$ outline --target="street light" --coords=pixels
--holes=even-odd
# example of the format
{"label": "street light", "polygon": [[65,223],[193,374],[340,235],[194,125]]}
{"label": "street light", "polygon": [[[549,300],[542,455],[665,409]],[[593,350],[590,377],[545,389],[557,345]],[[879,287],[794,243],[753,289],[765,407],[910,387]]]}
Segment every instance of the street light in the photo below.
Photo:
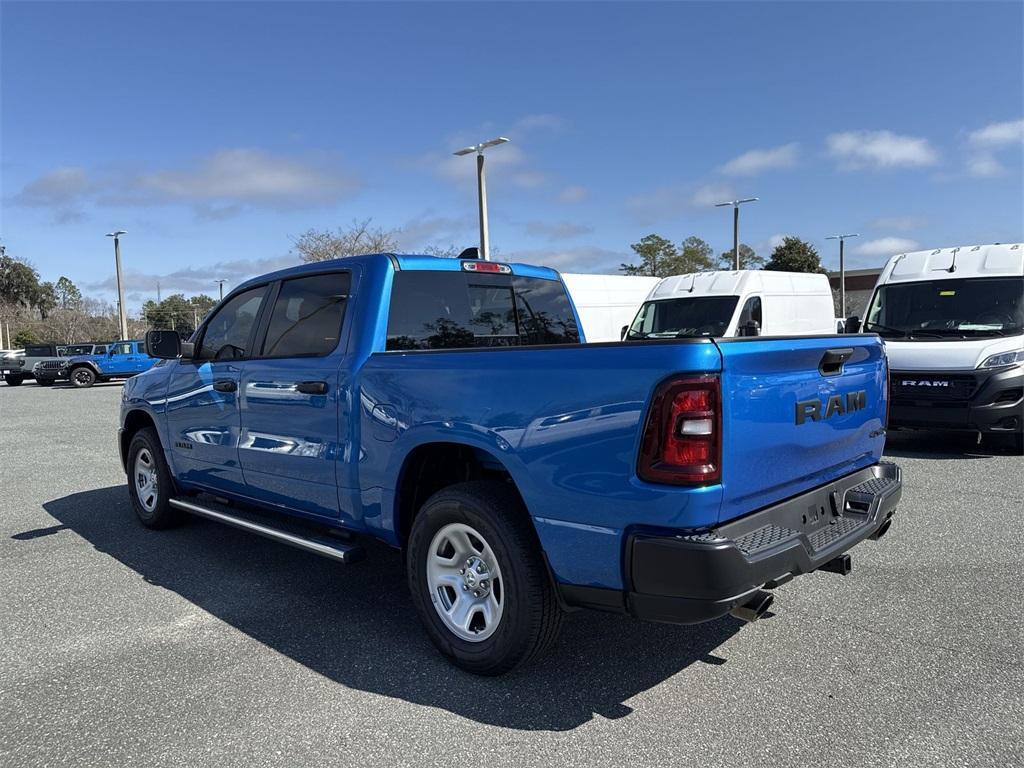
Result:
{"label": "street light", "polygon": [[480,258],[484,260],[490,260],[488,238],[488,224],[486,190],[484,168],[484,149],[507,143],[510,139],[503,137],[498,137],[479,144],[463,148],[454,152],[455,156],[462,156],[477,152],[477,171],[480,241]]}
{"label": "street light", "polygon": [[223,298],[223,284],[228,281],[224,279],[219,279],[214,281],[219,285],[219,297],[221,301]]}
{"label": "street light", "polygon": [[740,269],[739,252],[739,239],[738,235],[739,225],[739,206],[742,204],[757,201],[758,197],[748,198],[722,202],[714,205],[718,207],[732,206],[734,211],[733,221],[734,227],[733,267],[735,271]]}
{"label": "street light", "polygon": [[827,236],[825,240],[839,240],[839,244],[840,248],[839,252],[840,292],[840,317],[846,318],[845,276],[844,247],[844,242],[846,238],[851,238],[859,236],[857,232],[837,235]]}
{"label": "street light", "polygon": [[123,230],[118,230],[106,234],[107,237],[112,237],[114,245],[118,299],[119,325],[121,339],[127,339],[128,335],[123,282],[122,281],[122,273],[121,260],[119,246],[119,237],[127,232]]}

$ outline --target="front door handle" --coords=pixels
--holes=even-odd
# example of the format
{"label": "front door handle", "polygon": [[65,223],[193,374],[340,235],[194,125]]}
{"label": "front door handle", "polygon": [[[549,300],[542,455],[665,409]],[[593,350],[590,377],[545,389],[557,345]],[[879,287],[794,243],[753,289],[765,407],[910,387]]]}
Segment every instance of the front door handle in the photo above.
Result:
{"label": "front door handle", "polygon": [[233,380],[216,380],[213,385],[214,390],[219,392],[230,393],[237,391],[237,383]]}
{"label": "front door handle", "polygon": [[328,388],[327,381],[305,381],[297,383],[296,388],[297,391],[304,394],[319,395],[327,394]]}

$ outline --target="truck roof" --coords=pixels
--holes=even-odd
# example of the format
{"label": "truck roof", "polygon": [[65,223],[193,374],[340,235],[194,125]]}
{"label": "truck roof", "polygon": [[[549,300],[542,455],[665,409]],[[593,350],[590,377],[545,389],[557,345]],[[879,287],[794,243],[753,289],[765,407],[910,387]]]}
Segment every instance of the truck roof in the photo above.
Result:
{"label": "truck roof", "polygon": [[750,292],[780,292],[804,294],[815,293],[827,293],[831,295],[827,276],[823,274],[784,272],[760,270],[740,270],[736,271],[715,271],[683,274],[663,278],[648,295],[648,300],[666,299],[684,294],[703,295],[735,296]]}
{"label": "truck roof", "polygon": [[[924,250],[895,255],[889,260],[878,279],[878,285],[890,283],[930,280],[959,279],[977,277],[995,277],[1024,275],[1024,246],[1020,243],[973,245]],[[955,260],[955,269],[951,271]]]}
{"label": "truck roof", "polygon": [[[415,254],[380,253],[363,255],[302,264],[254,277],[240,284],[236,289],[271,280],[282,279],[339,268],[389,260],[395,264],[397,269],[412,271],[462,271],[462,261],[472,261],[467,259],[449,258]],[[520,263],[496,260],[495,262],[509,266],[514,275],[554,280],[560,280],[559,272],[549,268]]]}

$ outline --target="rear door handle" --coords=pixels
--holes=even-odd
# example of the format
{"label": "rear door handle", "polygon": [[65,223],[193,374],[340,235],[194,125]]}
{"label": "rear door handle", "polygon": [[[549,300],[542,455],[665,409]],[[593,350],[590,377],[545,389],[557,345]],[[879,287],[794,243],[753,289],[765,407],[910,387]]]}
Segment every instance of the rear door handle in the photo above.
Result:
{"label": "rear door handle", "polygon": [[229,393],[237,391],[237,383],[233,380],[216,380],[213,385],[213,389],[219,392]]}
{"label": "rear door handle", "polygon": [[304,394],[319,395],[326,394],[328,390],[327,382],[323,381],[306,381],[300,382],[295,386],[297,391]]}
{"label": "rear door handle", "polygon": [[819,364],[819,371],[822,375],[827,376],[838,375],[842,373],[844,364],[853,356],[854,348],[839,348],[826,350]]}

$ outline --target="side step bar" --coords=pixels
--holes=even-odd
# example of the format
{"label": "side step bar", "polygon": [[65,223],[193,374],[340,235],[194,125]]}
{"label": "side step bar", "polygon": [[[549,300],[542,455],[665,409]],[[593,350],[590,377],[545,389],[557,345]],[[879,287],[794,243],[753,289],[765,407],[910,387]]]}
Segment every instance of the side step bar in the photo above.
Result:
{"label": "side step bar", "polygon": [[239,516],[223,512],[180,499],[173,498],[168,501],[171,506],[190,513],[232,526],[347,564],[355,562],[363,558],[365,552],[359,545],[338,541],[334,541],[329,538],[290,532]]}

